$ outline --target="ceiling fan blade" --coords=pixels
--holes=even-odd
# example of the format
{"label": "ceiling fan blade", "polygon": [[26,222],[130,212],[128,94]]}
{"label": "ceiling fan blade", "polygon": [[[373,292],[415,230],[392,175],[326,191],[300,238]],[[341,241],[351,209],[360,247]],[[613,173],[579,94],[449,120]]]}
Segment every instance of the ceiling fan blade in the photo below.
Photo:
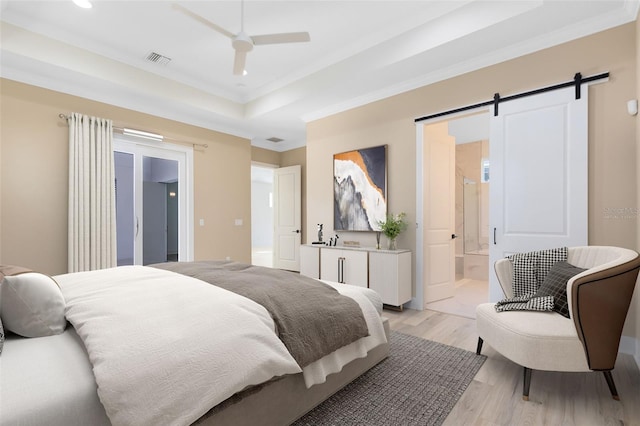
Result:
{"label": "ceiling fan blade", "polygon": [[261,35],[251,36],[254,45],[279,44],[284,43],[310,42],[310,36],[308,32],[296,32],[294,33],[282,33]]}
{"label": "ceiling fan blade", "polygon": [[181,5],[177,3],[173,3],[173,7],[178,10],[197,21],[222,34],[230,38],[232,38],[236,35],[212,22],[190,10]]}
{"label": "ceiling fan blade", "polygon": [[236,75],[243,75],[245,69],[247,51],[242,51],[236,50],[234,60],[233,74]]}

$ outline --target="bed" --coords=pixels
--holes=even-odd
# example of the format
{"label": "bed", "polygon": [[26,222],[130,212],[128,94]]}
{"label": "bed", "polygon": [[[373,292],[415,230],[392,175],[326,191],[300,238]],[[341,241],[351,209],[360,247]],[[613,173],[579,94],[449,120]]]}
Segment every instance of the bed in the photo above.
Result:
{"label": "bed", "polygon": [[[45,337],[24,337],[7,332],[0,360],[0,424],[97,425],[156,424],[177,425],[285,425],[291,423],[367,370],[388,356],[388,323],[382,316],[381,298],[370,289],[314,280],[293,273],[229,262],[177,262],[149,267],[131,266],[47,277],[58,283],[63,302],[65,331]],[[6,316],[10,318],[19,303],[12,291],[21,291],[34,273],[24,272],[5,278],[0,293],[0,314],[7,329]],[[282,299],[274,296],[282,284]]]}

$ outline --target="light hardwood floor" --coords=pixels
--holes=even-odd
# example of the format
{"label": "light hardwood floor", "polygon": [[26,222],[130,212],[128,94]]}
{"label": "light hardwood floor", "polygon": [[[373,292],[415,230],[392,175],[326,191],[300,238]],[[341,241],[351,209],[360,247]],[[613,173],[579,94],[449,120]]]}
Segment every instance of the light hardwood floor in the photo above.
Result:
{"label": "light hardwood floor", "polygon": [[455,295],[449,298],[427,304],[426,307],[428,310],[441,312],[465,317],[474,319],[476,316],[476,306],[481,303],[485,303],[489,300],[488,295],[488,290],[489,284],[487,280],[483,281],[463,278],[455,282]]}
{"label": "light hardwood floor", "polygon": [[[604,425],[640,425],[640,372],[632,356],[625,354],[619,354],[613,375],[621,401],[616,401],[612,399],[602,373],[565,373],[533,371],[529,401],[522,401],[523,368],[500,355],[485,342],[482,353],[487,359],[444,423],[451,426],[466,425],[575,425],[579,426]],[[389,318],[391,329],[475,352],[477,341],[476,325],[474,319],[427,310],[421,311],[407,309],[402,312],[384,310],[384,316]]]}

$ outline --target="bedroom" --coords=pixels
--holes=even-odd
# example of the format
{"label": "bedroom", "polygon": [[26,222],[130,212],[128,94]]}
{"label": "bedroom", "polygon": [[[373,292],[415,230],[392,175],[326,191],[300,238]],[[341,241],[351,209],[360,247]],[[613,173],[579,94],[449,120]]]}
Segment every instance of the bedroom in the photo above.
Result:
{"label": "bedroom", "polygon": [[[586,75],[609,71],[612,75],[610,81],[590,88],[593,102],[590,112],[590,164],[589,222],[590,242],[638,249],[637,217],[621,219],[607,218],[603,212],[609,208],[636,208],[638,199],[637,158],[637,118],[626,115],[626,101],[638,97],[638,22],[634,21],[498,64],[489,66],[308,123],[306,147],[280,152],[253,147],[249,139],[165,118],[162,113],[143,113],[112,103],[41,88],[35,78],[28,83],[4,76],[1,82],[2,125],[0,146],[1,174],[0,258],[2,264],[24,264],[47,273],[56,274],[66,272],[66,252],[60,248],[66,246],[67,206],[67,126],[57,115],[74,111],[113,119],[118,125],[149,130],[182,140],[209,144],[209,148],[195,153],[195,196],[194,217],[204,219],[205,226],[195,228],[194,251],[196,259],[230,258],[250,262],[250,230],[248,226],[235,227],[234,220],[241,217],[247,225],[250,217],[250,163],[254,161],[283,165],[302,164],[306,177],[303,231],[307,242],[314,236],[316,223],[330,223],[331,198],[325,194],[331,181],[329,160],[333,153],[356,147],[390,144],[389,183],[390,204],[393,211],[415,212],[415,130],[413,119],[419,116],[487,99],[497,92],[509,94],[568,80],[578,71]],[[636,297],[624,333],[636,358],[640,359],[640,298]],[[398,244],[415,252],[415,236],[406,231]],[[374,236],[364,236],[361,243],[372,245]]]}

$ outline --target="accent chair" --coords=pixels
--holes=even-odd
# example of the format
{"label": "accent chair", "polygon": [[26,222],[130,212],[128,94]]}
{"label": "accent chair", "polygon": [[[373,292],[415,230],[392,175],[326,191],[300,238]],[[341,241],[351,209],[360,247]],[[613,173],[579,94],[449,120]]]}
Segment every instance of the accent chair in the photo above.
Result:
{"label": "accent chair", "polygon": [[[494,303],[481,304],[477,307],[478,353],[479,355],[484,341],[510,360],[524,367],[523,399],[528,401],[532,370],[540,370],[564,372],[579,372],[602,371],[614,399],[620,400],[611,373],[614,368],[618,352],[622,331],[640,268],[640,257],[636,251],[617,247],[601,246],[568,247],[567,263],[586,270],[570,278],[566,284],[569,319],[557,312],[516,311],[496,312]],[[496,274],[506,297],[513,297],[512,285],[513,271],[511,260],[504,258],[495,263]]]}

